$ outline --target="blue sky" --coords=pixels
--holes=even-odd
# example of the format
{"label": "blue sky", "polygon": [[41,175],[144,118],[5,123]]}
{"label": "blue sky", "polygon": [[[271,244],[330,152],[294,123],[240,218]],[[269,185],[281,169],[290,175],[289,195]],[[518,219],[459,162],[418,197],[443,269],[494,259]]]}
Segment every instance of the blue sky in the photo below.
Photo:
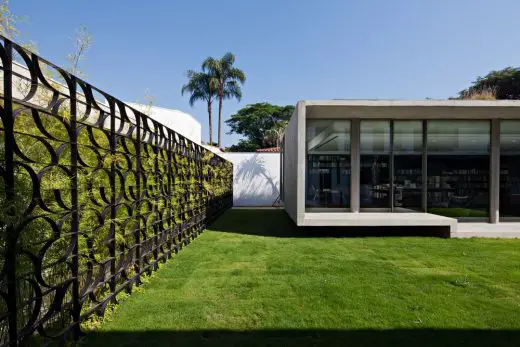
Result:
{"label": "blue sky", "polygon": [[[17,15],[26,16],[27,21],[20,26],[22,40],[33,40],[38,44],[41,55],[60,65],[66,64],[65,56],[72,51],[75,31],[82,23],[93,33],[94,41],[83,67],[91,83],[121,99],[131,101],[142,99],[148,88],[155,97],[157,105],[183,110],[195,116],[203,124],[203,139],[207,139],[207,112],[204,103],[190,108],[187,96],[181,96],[180,91],[187,69],[197,69],[207,56],[220,56],[229,51],[236,55],[236,65],[245,71],[247,78],[241,102],[226,101],[224,105],[224,119],[247,104],[264,101],[276,104],[293,104],[302,99],[359,98],[389,98],[404,99],[445,98],[455,95],[479,75],[508,66],[520,66],[520,27],[518,20],[520,0],[321,0],[225,0],[215,1],[147,0],[78,1],[62,0],[11,0],[12,11]],[[237,142],[238,136],[223,134],[224,146]]]}

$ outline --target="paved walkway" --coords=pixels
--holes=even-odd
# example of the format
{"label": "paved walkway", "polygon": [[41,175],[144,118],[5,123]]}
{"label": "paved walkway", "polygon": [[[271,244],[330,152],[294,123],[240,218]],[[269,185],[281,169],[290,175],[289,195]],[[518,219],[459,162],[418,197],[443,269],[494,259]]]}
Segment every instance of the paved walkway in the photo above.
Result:
{"label": "paved walkway", "polygon": [[451,237],[458,238],[478,237],[495,238],[520,238],[520,223],[514,222],[506,222],[497,224],[481,223],[469,223],[459,222],[457,227],[457,231],[451,234]]}

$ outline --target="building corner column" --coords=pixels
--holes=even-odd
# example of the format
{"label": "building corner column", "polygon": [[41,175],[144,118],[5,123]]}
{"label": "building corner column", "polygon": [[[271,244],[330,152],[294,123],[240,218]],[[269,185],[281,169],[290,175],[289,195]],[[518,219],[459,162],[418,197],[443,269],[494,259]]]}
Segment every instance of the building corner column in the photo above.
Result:
{"label": "building corner column", "polygon": [[296,192],[297,201],[296,208],[297,225],[303,225],[305,216],[306,196],[306,187],[307,165],[306,138],[306,105],[304,101],[299,101],[297,104],[297,135],[297,159],[296,182],[297,187]]}

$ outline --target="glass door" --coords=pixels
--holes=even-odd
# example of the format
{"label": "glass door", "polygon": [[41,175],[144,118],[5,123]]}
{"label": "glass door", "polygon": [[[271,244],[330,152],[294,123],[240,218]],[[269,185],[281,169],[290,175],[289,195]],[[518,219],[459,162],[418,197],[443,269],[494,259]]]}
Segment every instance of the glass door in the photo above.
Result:
{"label": "glass door", "polygon": [[513,220],[517,221],[520,216],[520,121],[516,120],[502,120],[500,126],[500,197],[499,208],[501,221]]}
{"label": "glass door", "polygon": [[428,212],[454,218],[479,218],[486,219],[489,215],[489,179],[490,157],[490,121],[472,120],[430,120],[428,124],[427,144],[428,148],[427,158],[428,178]]}
{"label": "glass door", "polygon": [[394,173],[394,212],[407,212],[422,211],[422,174],[423,130],[423,121],[419,120],[401,120],[393,122],[393,151],[394,165],[393,169]]}
{"label": "glass door", "polygon": [[342,211],[348,211],[350,204],[351,160],[351,124],[349,120],[307,119],[306,144],[307,156],[306,177],[306,208],[315,210],[321,208],[329,209],[333,208]]}
{"label": "glass door", "polygon": [[390,208],[390,161],[391,157],[390,134],[390,121],[362,120],[360,123],[360,209],[367,211],[381,210],[388,211]]}

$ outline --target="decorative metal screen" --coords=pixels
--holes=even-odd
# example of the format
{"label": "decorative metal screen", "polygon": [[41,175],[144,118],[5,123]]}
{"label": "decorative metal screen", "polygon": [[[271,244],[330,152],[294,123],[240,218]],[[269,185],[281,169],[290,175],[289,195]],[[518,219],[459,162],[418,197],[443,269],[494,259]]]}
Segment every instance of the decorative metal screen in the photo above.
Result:
{"label": "decorative metal screen", "polygon": [[81,334],[81,324],[92,314],[103,314],[108,304],[116,302],[116,295],[123,291],[130,292],[142,274],[151,272],[200,233],[207,224],[232,205],[232,164],[119,100],[6,39],[0,37],[1,76],[3,89],[1,94],[0,207],[0,345],[22,345],[36,339],[38,344],[56,343],[78,338]]}

